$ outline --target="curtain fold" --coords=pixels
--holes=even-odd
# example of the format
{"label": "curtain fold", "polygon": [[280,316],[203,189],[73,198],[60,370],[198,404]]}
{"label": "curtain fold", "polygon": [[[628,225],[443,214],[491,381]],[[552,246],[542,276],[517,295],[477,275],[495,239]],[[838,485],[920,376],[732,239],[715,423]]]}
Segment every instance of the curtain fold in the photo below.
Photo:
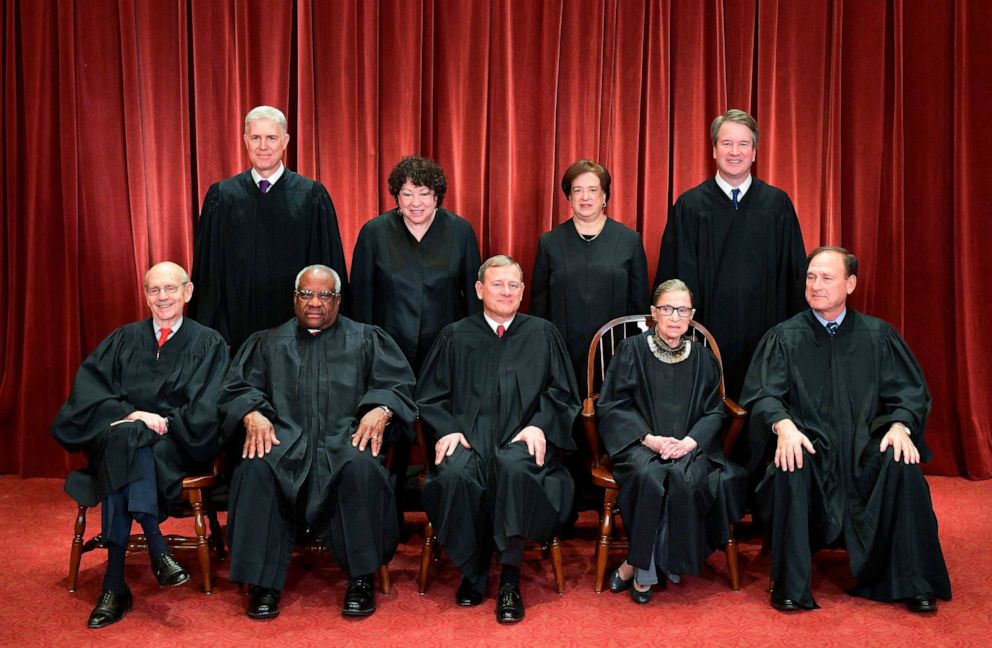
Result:
{"label": "curtain fold", "polygon": [[0,253],[0,444],[0,472],[58,476],[79,463],[50,440],[47,430],[81,360],[111,329],[146,315],[139,286],[146,267],[167,258],[189,266],[200,204],[209,185],[248,167],[242,139],[244,112],[263,102],[285,110],[291,136],[286,165],[326,184],[336,205],[347,257],[364,221],[394,206],[385,179],[401,156],[420,153],[441,162],[450,181],[445,205],[474,224],[484,256],[508,252],[530,272],[539,235],[570,217],[559,179],[568,164],[584,156],[603,162],[614,176],[610,216],[642,233],[652,276],[669,207],[678,195],[715,173],[708,129],[713,116],[732,106],[754,113],[761,129],[755,175],[788,191],[797,208],[807,247],[841,243],[863,260],[853,306],[888,320],[904,334],[922,364],[935,398],[928,438],[935,455],[928,472],[992,477],[992,382],[983,366],[992,353],[988,327],[992,290],[983,277],[992,227],[981,206],[990,181],[992,137],[983,120],[992,99],[986,40],[992,29],[992,6],[981,0],[937,0],[930,2],[827,0],[477,0],[162,0],[3,0],[2,35],[4,145]]}

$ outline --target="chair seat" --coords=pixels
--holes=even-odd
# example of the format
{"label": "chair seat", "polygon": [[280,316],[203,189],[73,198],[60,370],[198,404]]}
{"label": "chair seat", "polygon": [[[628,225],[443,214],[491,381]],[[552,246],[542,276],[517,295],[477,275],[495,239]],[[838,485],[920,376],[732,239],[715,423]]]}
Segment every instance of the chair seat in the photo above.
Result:
{"label": "chair seat", "polygon": [[216,479],[214,475],[198,475],[185,477],[182,482],[182,489],[206,488],[210,488],[214,487],[216,483]]}
{"label": "chair seat", "polygon": [[593,467],[591,472],[593,484],[598,487],[608,489],[618,489],[618,486],[609,468],[604,463]]}

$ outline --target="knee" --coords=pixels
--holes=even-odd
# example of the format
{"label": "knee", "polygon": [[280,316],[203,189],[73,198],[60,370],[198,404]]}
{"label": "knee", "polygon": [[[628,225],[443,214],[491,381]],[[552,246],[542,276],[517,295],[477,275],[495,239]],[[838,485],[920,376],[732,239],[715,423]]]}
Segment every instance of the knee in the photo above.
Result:
{"label": "knee", "polygon": [[266,462],[259,459],[246,459],[236,468],[232,477],[232,491],[246,488],[250,488],[259,485],[264,486],[274,482],[274,475],[272,470]]}

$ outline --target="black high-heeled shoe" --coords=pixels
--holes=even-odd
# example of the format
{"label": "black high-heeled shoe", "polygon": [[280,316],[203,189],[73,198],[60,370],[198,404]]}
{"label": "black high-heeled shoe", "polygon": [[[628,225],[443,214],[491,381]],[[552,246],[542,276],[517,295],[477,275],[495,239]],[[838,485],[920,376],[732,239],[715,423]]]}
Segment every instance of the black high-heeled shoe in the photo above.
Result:
{"label": "black high-heeled shoe", "polygon": [[636,587],[632,587],[630,596],[633,601],[638,604],[646,604],[651,601],[653,590],[650,586],[647,590],[643,591],[638,590]]}
{"label": "black high-heeled shoe", "polygon": [[629,579],[622,579],[620,576],[618,567],[611,572],[609,579],[609,588],[612,593],[620,593],[632,587],[634,580],[634,575]]}

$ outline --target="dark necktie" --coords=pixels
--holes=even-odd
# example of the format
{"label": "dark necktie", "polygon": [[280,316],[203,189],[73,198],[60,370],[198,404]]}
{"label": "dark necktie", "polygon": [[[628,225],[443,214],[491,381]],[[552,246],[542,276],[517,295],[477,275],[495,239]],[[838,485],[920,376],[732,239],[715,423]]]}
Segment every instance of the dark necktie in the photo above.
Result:
{"label": "dark necktie", "polygon": [[272,184],[268,180],[264,179],[260,181],[258,186],[261,194],[266,194]]}
{"label": "dark necktie", "polygon": [[839,324],[835,321],[831,321],[826,324],[826,328],[829,335],[834,336],[839,328]]}
{"label": "dark necktie", "polygon": [[502,338],[505,332],[505,327],[501,324],[497,327],[496,331],[498,338]]}
{"label": "dark necktie", "polygon": [[741,191],[739,188],[733,188],[731,194],[732,192],[732,199],[735,210],[739,208],[739,204],[738,197]]}

